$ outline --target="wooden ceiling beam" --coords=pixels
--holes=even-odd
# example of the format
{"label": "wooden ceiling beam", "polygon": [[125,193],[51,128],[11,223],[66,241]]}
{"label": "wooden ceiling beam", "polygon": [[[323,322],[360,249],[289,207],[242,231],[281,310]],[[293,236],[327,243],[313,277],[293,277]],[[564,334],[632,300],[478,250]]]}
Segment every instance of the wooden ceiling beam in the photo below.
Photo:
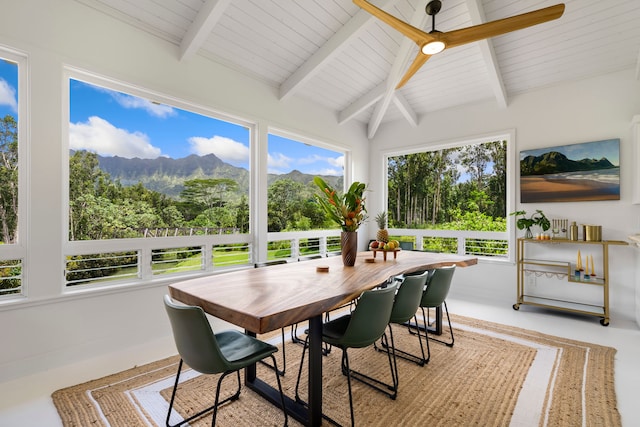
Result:
{"label": "wooden ceiling beam", "polygon": [[188,29],[180,44],[180,52],[179,57],[180,61],[186,60],[195,55],[212,31],[214,27],[223,15],[232,0],[206,0],[197,14],[196,17]]}

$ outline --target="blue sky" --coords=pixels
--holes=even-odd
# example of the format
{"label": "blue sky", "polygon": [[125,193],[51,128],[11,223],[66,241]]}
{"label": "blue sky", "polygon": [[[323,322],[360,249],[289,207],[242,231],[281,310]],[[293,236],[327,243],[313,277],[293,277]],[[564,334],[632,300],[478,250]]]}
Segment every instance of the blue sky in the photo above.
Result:
{"label": "blue sky", "polygon": [[[194,154],[199,155],[214,154],[227,163],[248,169],[250,132],[248,128],[164,105],[159,105],[143,99],[71,79],[70,84],[70,98],[69,148],[77,150],[84,149],[95,152],[103,156],[119,156],[127,158],[156,158],[162,156],[174,158],[181,158]],[[294,141],[270,134],[268,148],[268,168],[270,173],[281,174],[296,170],[309,174],[342,175],[344,156],[340,153]],[[15,64],[0,60],[0,117],[10,114],[17,118],[17,90],[18,70]]]}
{"label": "blue sky", "polygon": [[18,103],[17,94],[17,65],[0,59],[0,117],[5,117],[8,113],[16,118],[18,113],[17,108]]}
{"label": "blue sky", "polygon": [[[155,158],[161,156],[180,158],[193,154],[204,155],[212,153],[226,162],[239,167],[248,168],[250,132],[248,128],[164,105],[158,105],[144,99],[102,88],[72,79],[70,85],[71,106],[69,143],[71,149],[86,149],[104,156]],[[269,155],[268,166],[270,173],[286,173],[296,169],[309,174],[342,175],[343,156],[339,153],[271,135],[268,148]]]}
{"label": "blue sky", "polygon": [[613,139],[609,140],[597,141],[575,144],[571,144],[567,145],[530,150],[525,150],[520,152],[520,161],[529,155],[538,156],[553,151],[559,152],[571,160],[579,160],[587,158],[600,159],[603,157],[607,158],[614,166],[619,166],[619,139]]}

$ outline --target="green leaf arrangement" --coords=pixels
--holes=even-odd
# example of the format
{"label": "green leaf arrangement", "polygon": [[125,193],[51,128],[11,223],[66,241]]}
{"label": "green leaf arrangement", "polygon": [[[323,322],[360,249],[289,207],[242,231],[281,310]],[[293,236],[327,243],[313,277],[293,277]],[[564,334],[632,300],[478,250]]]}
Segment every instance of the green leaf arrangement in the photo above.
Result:
{"label": "green leaf arrangement", "polygon": [[315,194],[315,198],[322,207],[329,218],[340,226],[343,231],[357,231],[358,227],[367,219],[364,192],[366,189],[366,184],[359,182],[353,182],[347,191],[342,193],[329,186],[320,176],[315,176],[313,180],[320,190],[322,194]]}

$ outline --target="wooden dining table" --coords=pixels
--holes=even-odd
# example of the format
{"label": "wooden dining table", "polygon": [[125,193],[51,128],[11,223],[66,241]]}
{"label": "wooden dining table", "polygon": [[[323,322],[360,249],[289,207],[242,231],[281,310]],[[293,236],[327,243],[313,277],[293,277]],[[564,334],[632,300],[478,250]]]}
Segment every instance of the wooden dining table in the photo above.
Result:
{"label": "wooden dining table", "polygon": [[[363,291],[377,287],[393,276],[427,270],[454,264],[462,268],[477,264],[477,257],[414,251],[400,251],[395,258],[373,258],[373,252],[359,252],[353,267],[344,266],[340,256],[270,266],[265,268],[243,269],[179,282],[169,285],[170,296],[184,304],[200,306],[206,313],[243,328],[252,335],[267,333],[298,322],[309,321],[309,333],[308,404],[304,406],[292,399],[286,398],[287,411],[295,418],[306,425],[319,426],[322,421],[322,318],[323,314],[358,298]],[[245,385],[280,407],[278,391],[257,377],[255,365],[245,371]]]}

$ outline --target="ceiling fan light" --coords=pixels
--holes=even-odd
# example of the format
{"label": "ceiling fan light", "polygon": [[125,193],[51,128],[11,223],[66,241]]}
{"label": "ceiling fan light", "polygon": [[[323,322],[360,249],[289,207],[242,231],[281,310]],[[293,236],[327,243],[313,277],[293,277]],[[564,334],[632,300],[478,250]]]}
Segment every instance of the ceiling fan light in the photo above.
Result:
{"label": "ceiling fan light", "polygon": [[421,50],[423,54],[429,55],[433,55],[442,52],[445,48],[445,43],[444,43],[440,41],[432,41],[422,46]]}

